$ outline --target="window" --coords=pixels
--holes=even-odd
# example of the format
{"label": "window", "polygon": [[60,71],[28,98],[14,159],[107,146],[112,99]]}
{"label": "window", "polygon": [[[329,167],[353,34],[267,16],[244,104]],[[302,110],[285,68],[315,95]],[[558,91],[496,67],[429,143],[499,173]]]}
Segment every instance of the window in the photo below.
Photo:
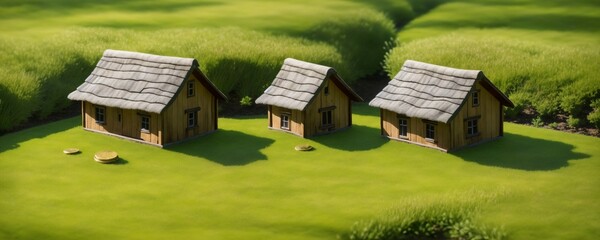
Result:
{"label": "window", "polygon": [[329,90],[328,83],[324,88],[324,94],[327,95],[329,94]]}
{"label": "window", "polygon": [[430,140],[434,140],[435,138],[435,125],[428,123],[426,123],[426,131],[425,133],[426,139]]}
{"label": "window", "polygon": [[408,138],[408,119],[406,118],[400,118],[399,121],[399,137],[402,138]]}
{"label": "window", "polygon": [[96,123],[104,124],[105,122],[105,108],[101,107],[95,107],[95,115]]}
{"label": "window", "polygon": [[473,136],[478,134],[478,119],[470,119],[472,120],[467,120],[467,136]]}
{"label": "window", "polygon": [[188,112],[187,115],[187,124],[188,128],[192,128],[197,126],[197,112],[193,111],[194,112]]}
{"label": "window", "polygon": [[480,101],[479,96],[479,90],[472,92],[472,106],[475,107],[479,106],[479,99]]}
{"label": "window", "polygon": [[327,111],[324,111],[320,114],[322,114],[322,125],[325,126],[329,126],[333,125],[332,112],[331,110]]}
{"label": "window", "polygon": [[289,127],[289,115],[287,114],[282,114],[281,117],[281,128],[287,130],[291,129]]}
{"label": "window", "polygon": [[193,80],[189,80],[187,84],[187,96],[190,97],[194,96],[195,94],[194,82]]}
{"label": "window", "polygon": [[149,116],[141,116],[141,130],[144,131],[148,132],[149,130],[150,124],[150,120]]}

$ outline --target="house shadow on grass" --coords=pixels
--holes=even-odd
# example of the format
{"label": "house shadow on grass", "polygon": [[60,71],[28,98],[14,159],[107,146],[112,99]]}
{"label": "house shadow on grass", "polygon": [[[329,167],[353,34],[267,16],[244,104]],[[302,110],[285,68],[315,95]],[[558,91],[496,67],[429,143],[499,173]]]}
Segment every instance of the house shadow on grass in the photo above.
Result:
{"label": "house shadow on grass", "polygon": [[328,147],[348,151],[365,151],[377,148],[390,140],[387,138],[380,137],[380,130],[378,129],[360,125],[354,125],[346,129],[336,132],[330,134],[312,137],[310,139]]}
{"label": "house shadow on grass", "polygon": [[555,170],[569,165],[568,161],[582,159],[586,158],[591,156],[586,154],[574,152],[574,146],[561,142],[539,139],[521,135],[505,133],[504,137],[495,141],[464,149],[457,151],[452,154],[467,161],[474,162],[484,165],[507,168],[530,171],[544,171]]}
{"label": "house shadow on grass", "polygon": [[192,140],[171,146],[165,148],[168,150],[182,153],[193,156],[201,157],[225,166],[239,166],[246,165],[259,160],[267,160],[267,156],[261,153],[260,150],[266,148],[275,141],[272,139],[259,137],[232,130],[218,130],[217,132]]}
{"label": "house shadow on grass", "polygon": [[43,138],[49,135],[65,131],[77,126],[81,123],[81,117],[74,117],[71,118],[37,126],[19,131],[2,135],[0,135],[0,153],[10,150],[18,148],[20,145],[20,143],[28,141],[32,139],[38,139]]}

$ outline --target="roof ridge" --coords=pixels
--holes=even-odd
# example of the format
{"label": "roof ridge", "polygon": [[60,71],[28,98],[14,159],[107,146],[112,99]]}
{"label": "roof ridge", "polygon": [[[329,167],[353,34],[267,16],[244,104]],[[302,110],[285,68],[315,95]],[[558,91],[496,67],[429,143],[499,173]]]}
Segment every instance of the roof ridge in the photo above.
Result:
{"label": "roof ridge", "polygon": [[[130,59],[128,58],[109,57],[103,56],[102,59],[105,62],[118,64],[125,65],[132,65],[146,67],[151,68],[166,69],[170,69],[184,71],[189,70],[187,69],[179,69],[176,67],[182,67],[189,68],[194,66],[192,66],[181,64],[177,64],[169,63],[157,62],[147,61],[136,59],[135,60],[142,62],[144,62],[156,64],[160,64],[159,66],[151,66],[142,64],[134,63],[125,63],[112,60],[107,60],[107,58],[110,59]],[[173,65],[173,67],[161,66],[160,65]]]}
{"label": "roof ridge", "polygon": [[[121,50],[106,49],[104,52],[102,57],[108,57],[124,59],[133,59],[143,61],[145,62],[160,63],[164,64],[165,63],[176,65],[188,66],[187,64],[175,63],[173,61],[177,60],[181,61],[182,60],[192,61],[191,64],[192,65],[198,61],[194,58],[188,58],[173,56],[159,55],[147,53],[136,52]],[[156,58],[160,59],[171,60],[167,62],[159,62],[155,60],[144,59],[143,57]],[[132,57],[124,57],[116,56],[119,54],[129,55]]]}

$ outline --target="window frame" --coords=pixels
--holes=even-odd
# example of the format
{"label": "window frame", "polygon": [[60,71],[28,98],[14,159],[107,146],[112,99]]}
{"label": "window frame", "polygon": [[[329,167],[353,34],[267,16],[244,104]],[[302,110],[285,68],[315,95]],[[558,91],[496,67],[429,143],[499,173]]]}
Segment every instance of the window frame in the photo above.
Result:
{"label": "window frame", "polygon": [[286,113],[282,113],[280,119],[280,128],[284,130],[290,130],[290,115],[292,114]]}
{"label": "window frame", "polygon": [[[187,128],[194,128],[198,126],[197,116],[197,112],[195,111],[189,111],[191,112],[187,112]],[[189,121],[191,120],[192,122]]]}
{"label": "window frame", "polygon": [[480,106],[480,90],[476,89],[478,90],[474,90],[471,94],[471,101],[472,107],[476,107]]}
{"label": "window frame", "polygon": [[[436,142],[436,124],[435,124],[427,122],[425,124],[425,140],[429,142]],[[431,133],[432,136],[428,135]]]}
{"label": "window frame", "polygon": [[[94,114],[95,122],[98,124],[106,124],[106,107],[96,106],[95,107],[95,116]],[[100,117],[101,115],[101,120],[99,119]]]}
{"label": "window frame", "polygon": [[478,136],[482,133],[479,130],[479,121],[481,117],[479,116],[475,116],[473,117],[467,118],[463,121],[465,121],[465,127],[464,125],[465,131],[465,138],[469,138]]}
{"label": "window frame", "polygon": [[322,128],[326,128],[334,126],[333,121],[333,111],[332,109],[330,110],[321,111],[321,124]]}
{"label": "window frame", "polygon": [[[402,139],[408,139],[409,127],[409,119],[405,117],[398,117],[398,128],[399,134],[398,132],[398,137]],[[404,130],[405,135],[402,135],[403,130],[402,132],[403,127],[405,128],[405,132]],[[402,121],[405,121],[405,124],[402,124]]]}
{"label": "window frame", "polygon": [[191,97],[195,96],[195,83],[193,79],[189,79],[186,85],[187,93],[187,97]]}
{"label": "window frame", "polygon": [[[140,115],[140,131],[144,133],[149,133],[150,131],[150,125],[151,127],[150,120],[150,116],[148,115]],[[144,125],[147,124],[147,128],[144,128]],[[147,119],[147,121],[143,121],[146,119]]]}

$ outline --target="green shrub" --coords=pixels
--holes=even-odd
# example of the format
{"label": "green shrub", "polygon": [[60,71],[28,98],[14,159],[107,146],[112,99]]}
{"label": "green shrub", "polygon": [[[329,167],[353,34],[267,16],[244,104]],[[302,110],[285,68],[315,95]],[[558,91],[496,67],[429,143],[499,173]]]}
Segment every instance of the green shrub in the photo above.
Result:
{"label": "green shrub", "polygon": [[548,127],[552,128],[553,129],[558,129],[558,123],[554,122],[553,122],[549,124],[548,123]]}
{"label": "green shrub", "polygon": [[587,118],[590,123],[594,125],[598,128],[600,128],[600,99],[595,99],[590,105],[590,106],[593,110],[592,111],[587,117]]}
{"label": "green shrub", "polygon": [[538,117],[537,117],[533,119],[532,120],[531,124],[535,127],[540,127],[544,125],[544,123],[539,115]]}
{"label": "green shrub", "polygon": [[326,42],[337,49],[346,63],[347,69],[336,69],[347,82],[351,83],[363,76],[374,73],[381,70],[384,56],[393,46],[395,31],[393,22],[384,15],[367,9],[349,13],[341,17],[333,18],[322,22],[301,33],[301,35],[316,41]]}
{"label": "green shrub", "polygon": [[567,120],[567,124],[571,127],[573,128],[577,128],[581,126],[581,121],[580,119],[575,117],[571,115]]}
{"label": "green shrub", "polygon": [[243,106],[251,106],[252,104],[252,98],[250,96],[247,96],[243,97],[240,101],[240,105]]}

